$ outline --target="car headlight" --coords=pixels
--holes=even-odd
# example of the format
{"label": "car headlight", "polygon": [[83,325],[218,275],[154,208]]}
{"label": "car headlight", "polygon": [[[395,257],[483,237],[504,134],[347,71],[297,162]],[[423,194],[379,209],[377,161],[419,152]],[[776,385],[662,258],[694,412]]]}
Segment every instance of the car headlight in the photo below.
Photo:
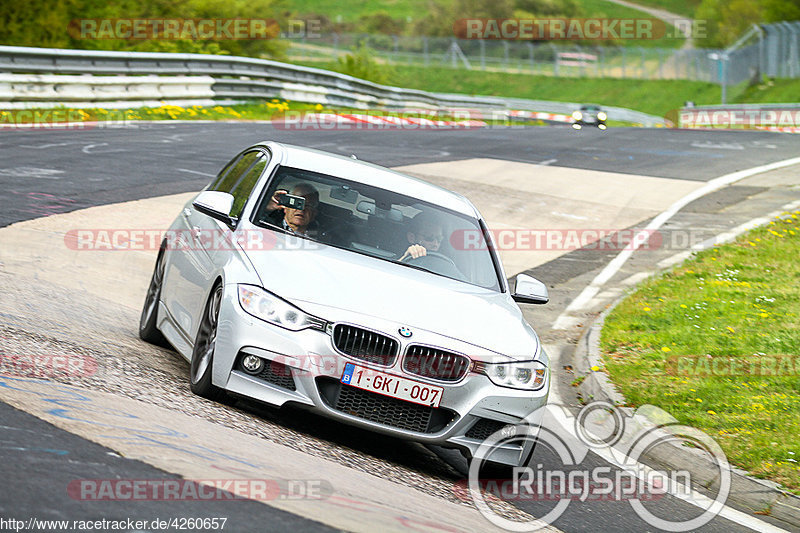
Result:
{"label": "car headlight", "polygon": [[605,120],[607,119],[607,115],[605,112],[601,111],[599,113],[598,111],[597,118],[600,120]]}
{"label": "car headlight", "polygon": [[290,330],[297,331],[308,328],[324,330],[325,324],[324,320],[306,313],[287,302],[259,287],[251,285],[238,285],[238,295],[240,304],[244,311],[257,318]]}
{"label": "car headlight", "polygon": [[579,111],[575,111],[574,113],[573,111],[572,117],[576,120],[581,120],[583,116],[581,112]]}
{"label": "car headlight", "polygon": [[541,361],[529,361],[525,362],[501,363],[482,363],[480,370],[495,384],[501,386],[519,389],[530,390],[537,390],[543,387],[546,380],[547,372],[547,368]]}

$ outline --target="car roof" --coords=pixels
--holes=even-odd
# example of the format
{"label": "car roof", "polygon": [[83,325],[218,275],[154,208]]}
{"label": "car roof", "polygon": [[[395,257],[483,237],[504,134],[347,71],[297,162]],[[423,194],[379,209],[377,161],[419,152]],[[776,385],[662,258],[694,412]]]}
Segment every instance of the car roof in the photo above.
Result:
{"label": "car roof", "polygon": [[408,196],[453,210],[466,215],[477,217],[478,213],[470,201],[461,195],[427,182],[375,164],[319,150],[271,141],[264,141],[258,145],[269,147],[274,153],[280,154],[279,164],[286,166],[309,170],[401,193]]}

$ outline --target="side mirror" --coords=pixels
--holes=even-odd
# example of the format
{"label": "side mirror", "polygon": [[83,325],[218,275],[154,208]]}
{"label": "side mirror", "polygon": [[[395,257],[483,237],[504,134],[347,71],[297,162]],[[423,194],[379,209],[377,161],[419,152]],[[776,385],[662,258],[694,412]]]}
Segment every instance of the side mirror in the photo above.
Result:
{"label": "side mirror", "polygon": [[512,297],[516,302],[534,304],[545,304],[549,302],[549,296],[547,288],[545,284],[534,277],[523,274],[519,274],[516,278],[515,285],[515,290]]}
{"label": "side mirror", "polygon": [[203,191],[197,196],[193,202],[193,207],[200,212],[217,220],[219,220],[231,227],[236,225],[237,219],[230,216],[234,201],[233,195],[224,192],[214,191]]}

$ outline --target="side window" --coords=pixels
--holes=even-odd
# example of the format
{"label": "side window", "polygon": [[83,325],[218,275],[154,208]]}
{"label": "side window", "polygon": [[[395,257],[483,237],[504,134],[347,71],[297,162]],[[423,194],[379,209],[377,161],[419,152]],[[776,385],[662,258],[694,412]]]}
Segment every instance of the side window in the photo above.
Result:
{"label": "side window", "polygon": [[232,193],[235,186],[243,175],[253,164],[262,152],[258,151],[252,151],[246,153],[233,161],[226,167],[210,185],[208,190]]}
{"label": "side window", "polygon": [[218,176],[211,184],[208,190],[231,193],[235,198],[231,212],[232,217],[239,217],[255,185],[265,168],[269,160],[268,155],[261,151],[252,151],[246,153],[236,160],[232,161]]}
{"label": "side window", "polygon": [[231,212],[231,216],[239,218],[243,209],[255,186],[258,180],[261,176],[269,160],[267,154],[261,152],[250,168],[239,180],[234,186],[232,193],[234,196],[234,201]]}

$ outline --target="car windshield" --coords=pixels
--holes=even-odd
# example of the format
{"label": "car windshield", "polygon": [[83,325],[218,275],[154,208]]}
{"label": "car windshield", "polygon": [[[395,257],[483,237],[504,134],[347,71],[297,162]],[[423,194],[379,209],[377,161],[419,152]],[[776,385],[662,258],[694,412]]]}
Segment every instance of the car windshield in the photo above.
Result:
{"label": "car windshield", "polygon": [[[496,262],[497,258],[486,245],[486,235],[478,219],[400,193],[301,169],[280,166],[270,182],[250,220],[257,225],[281,228],[291,231],[284,217],[284,208],[275,209],[276,204],[269,201],[277,192],[286,191],[292,196],[305,196],[305,210],[313,210],[307,233],[301,235],[357,253],[423,270],[485,288],[499,291],[501,287]],[[425,256],[415,258],[408,249],[415,245],[425,248]]]}

